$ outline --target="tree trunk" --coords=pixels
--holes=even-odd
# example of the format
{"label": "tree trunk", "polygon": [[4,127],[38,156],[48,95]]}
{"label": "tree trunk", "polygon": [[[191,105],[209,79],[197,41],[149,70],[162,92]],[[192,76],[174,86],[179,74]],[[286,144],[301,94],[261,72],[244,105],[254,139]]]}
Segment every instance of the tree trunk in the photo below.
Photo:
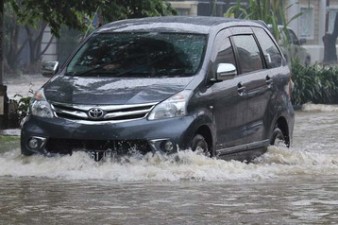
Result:
{"label": "tree trunk", "polygon": [[[44,31],[48,23],[42,22],[41,23],[37,29],[33,29],[27,26],[25,26],[26,32],[28,37],[28,41],[30,49],[30,61],[29,70],[33,70],[31,71],[28,72],[36,72],[37,69],[38,71],[37,65],[41,58],[42,53],[41,50],[42,36],[43,38]],[[43,50],[46,51],[46,49]]]}
{"label": "tree trunk", "polygon": [[324,50],[324,58],[323,63],[326,64],[335,64],[337,63],[337,59],[336,42],[338,35],[338,13],[337,13],[335,18],[333,34],[327,33],[323,36]]}
{"label": "tree trunk", "polygon": [[0,3],[0,87],[3,83],[3,24],[4,2],[5,1],[1,0]]}

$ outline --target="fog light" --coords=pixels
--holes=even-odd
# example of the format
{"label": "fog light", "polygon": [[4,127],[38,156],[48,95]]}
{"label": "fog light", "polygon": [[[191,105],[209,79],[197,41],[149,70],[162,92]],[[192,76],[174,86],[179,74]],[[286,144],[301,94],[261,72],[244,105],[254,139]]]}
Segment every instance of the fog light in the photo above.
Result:
{"label": "fog light", "polygon": [[31,137],[28,142],[28,147],[33,150],[36,150],[43,147],[45,145],[46,139],[47,138],[39,137],[33,136],[35,137]]}
{"label": "fog light", "polygon": [[39,146],[39,140],[35,138],[31,138],[28,143],[29,148],[33,149],[37,149]]}
{"label": "fog light", "polygon": [[177,151],[177,148],[175,142],[171,141],[168,139],[152,139],[154,140],[150,140],[149,143],[151,147],[154,152],[160,152],[164,153],[169,154],[173,153]]}
{"label": "fog light", "polygon": [[169,141],[165,141],[164,145],[164,149],[166,152],[170,152],[174,150],[174,145],[171,141],[167,140]]}

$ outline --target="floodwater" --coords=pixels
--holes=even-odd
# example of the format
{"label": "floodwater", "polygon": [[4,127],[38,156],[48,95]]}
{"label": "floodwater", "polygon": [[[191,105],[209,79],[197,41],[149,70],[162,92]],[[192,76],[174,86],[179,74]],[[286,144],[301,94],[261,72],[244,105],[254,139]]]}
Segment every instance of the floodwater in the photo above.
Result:
{"label": "floodwater", "polygon": [[338,106],[307,105],[303,111],[297,111],[293,142],[291,149],[271,147],[268,152],[251,163],[211,159],[189,152],[181,152],[177,155],[168,157],[148,155],[141,159],[137,157],[127,159],[117,162],[95,162],[86,154],[77,153],[70,157],[48,158],[40,156],[22,157],[19,152],[18,143],[13,143],[13,149],[0,152],[0,224],[126,224],[130,225],[171,224],[338,224]]}

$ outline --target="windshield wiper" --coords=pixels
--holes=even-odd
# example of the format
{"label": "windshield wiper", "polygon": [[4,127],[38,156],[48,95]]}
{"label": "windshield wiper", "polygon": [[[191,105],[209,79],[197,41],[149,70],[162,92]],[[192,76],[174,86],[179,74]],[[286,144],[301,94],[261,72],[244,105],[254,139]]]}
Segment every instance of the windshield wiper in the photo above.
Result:
{"label": "windshield wiper", "polygon": [[[88,70],[77,73],[73,72],[74,73],[68,73],[68,75],[77,76],[83,76],[92,74],[92,73],[100,70],[104,70],[104,74],[105,73],[113,74],[113,72],[108,69],[104,67],[106,67],[112,64],[105,64],[103,65],[102,65],[92,68]],[[116,72],[116,71],[114,72],[115,74]],[[116,69],[115,67],[114,70]]]}

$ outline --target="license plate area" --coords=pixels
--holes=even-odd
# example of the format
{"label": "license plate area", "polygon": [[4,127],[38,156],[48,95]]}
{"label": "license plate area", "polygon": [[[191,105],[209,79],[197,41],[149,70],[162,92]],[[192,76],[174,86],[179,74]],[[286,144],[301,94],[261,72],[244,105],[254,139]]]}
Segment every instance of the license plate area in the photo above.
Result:
{"label": "license plate area", "polygon": [[90,151],[88,151],[89,154],[91,158],[92,158],[96,161],[107,160],[111,160],[115,158],[117,158],[117,152],[109,149],[110,150],[101,151],[103,150],[94,151],[96,150]]}
{"label": "license plate area", "polygon": [[103,158],[113,158],[119,156],[131,155],[135,152],[137,152],[144,155],[152,151],[151,148],[146,140],[92,140],[70,139],[60,139],[50,138],[47,143],[46,150],[51,153],[64,154],[71,154],[76,151],[83,151],[88,152],[91,157],[97,161],[99,161]]}

